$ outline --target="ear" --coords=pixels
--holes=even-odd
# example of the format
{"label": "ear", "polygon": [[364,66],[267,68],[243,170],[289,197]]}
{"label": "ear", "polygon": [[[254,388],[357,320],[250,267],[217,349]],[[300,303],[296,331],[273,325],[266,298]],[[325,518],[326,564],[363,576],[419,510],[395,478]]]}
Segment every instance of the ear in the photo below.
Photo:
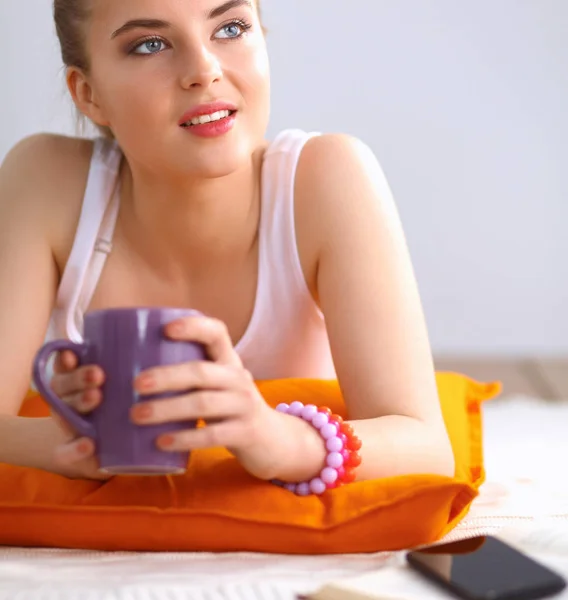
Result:
{"label": "ear", "polygon": [[67,85],[73,100],[79,111],[88,118],[95,124],[101,126],[108,126],[111,124],[105,118],[102,109],[98,103],[92,87],[87,77],[83,71],[75,67],[68,67],[66,74],[66,79]]}

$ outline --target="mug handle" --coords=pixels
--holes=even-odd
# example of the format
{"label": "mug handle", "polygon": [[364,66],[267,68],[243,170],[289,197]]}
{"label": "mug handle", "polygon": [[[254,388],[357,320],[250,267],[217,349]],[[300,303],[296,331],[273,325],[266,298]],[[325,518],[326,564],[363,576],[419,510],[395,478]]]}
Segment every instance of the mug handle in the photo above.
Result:
{"label": "mug handle", "polygon": [[38,390],[43,397],[58,415],[62,418],[81,435],[96,440],[96,431],[92,424],[75,411],[54,393],[51,388],[47,378],[47,364],[50,357],[53,353],[67,350],[73,352],[81,362],[87,347],[85,344],[78,344],[65,340],[57,340],[46,344],[37,352],[33,366],[33,380]]}

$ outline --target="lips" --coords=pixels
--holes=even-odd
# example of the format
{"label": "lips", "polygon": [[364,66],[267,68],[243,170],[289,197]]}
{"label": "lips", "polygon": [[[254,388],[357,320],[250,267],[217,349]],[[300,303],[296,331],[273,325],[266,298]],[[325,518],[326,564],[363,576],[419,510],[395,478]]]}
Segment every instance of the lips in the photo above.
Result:
{"label": "lips", "polygon": [[229,115],[233,115],[237,110],[237,107],[232,103],[220,101],[200,105],[191,109],[182,115],[178,123],[180,127],[185,127],[189,126],[192,120],[201,117],[214,115],[221,112],[228,111]]}

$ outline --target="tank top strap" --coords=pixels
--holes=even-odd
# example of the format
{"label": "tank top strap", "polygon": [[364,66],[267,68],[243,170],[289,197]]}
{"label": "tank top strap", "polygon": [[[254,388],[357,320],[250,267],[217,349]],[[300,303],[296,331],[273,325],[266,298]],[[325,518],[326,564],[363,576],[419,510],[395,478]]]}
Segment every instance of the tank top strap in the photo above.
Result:
{"label": "tank top strap", "polygon": [[311,315],[316,322],[319,318],[319,309],[313,299],[306,283],[298,251],[295,226],[294,195],[296,173],[302,150],[309,139],[318,135],[297,130],[285,130],[274,139],[265,152],[262,170],[261,191],[261,211],[259,231],[259,252],[258,281],[255,305],[249,326],[236,347],[237,351],[253,365],[257,360],[258,340],[266,336],[267,323],[275,319],[282,323],[291,323],[297,315]]}
{"label": "tank top strap", "polygon": [[118,183],[118,175],[122,154],[117,144],[113,141],[98,137],[94,142],[93,152],[80,216],[73,245],[59,287],[56,304],[56,308],[62,309],[61,316],[64,320],[57,329],[64,330],[72,341],[80,342],[82,338],[82,318],[85,302],[89,302],[107,255],[110,251],[110,245],[118,211],[119,200]]}
{"label": "tank top strap", "polygon": [[311,297],[306,284],[299,255],[295,223],[295,192],[296,174],[302,151],[309,140],[321,134],[313,132],[311,133],[300,130],[293,129],[284,131],[278,135],[267,151],[264,164],[263,181],[264,190],[263,209],[266,213],[261,234],[263,239],[261,245],[267,254],[264,258],[271,265],[285,265],[285,269],[271,269],[272,276],[287,277],[288,281],[282,283],[282,287],[295,294],[300,292]]}

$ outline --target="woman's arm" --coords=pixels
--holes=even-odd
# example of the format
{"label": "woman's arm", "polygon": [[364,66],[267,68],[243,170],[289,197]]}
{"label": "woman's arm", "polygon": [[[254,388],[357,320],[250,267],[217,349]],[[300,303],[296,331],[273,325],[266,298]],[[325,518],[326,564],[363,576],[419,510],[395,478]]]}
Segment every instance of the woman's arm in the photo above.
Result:
{"label": "woman's arm", "polygon": [[[54,217],[49,212],[48,191],[45,186],[46,159],[53,151],[49,136],[37,136],[22,142],[10,152],[0,169],[0,462],[48,469],[52,451],[61,434],[50,419],[24,419],[16,416],[30,384],[33,356],[43,342],[56,290],[58,275],[49,237],[49,224]],[[57,176],[53,172],[49,177]]]}
{"label": "woman's arm", "polygon": [[[309,255],[308,265],[317,264],[316,282],[307,278],[323,310],[340,383],[355,433],[361,439],[363,462],[356,472],[359,480],[413,473],[432,473],[451,476],[454,471],[452,451],[442,417],[426,329],[410,261],[394,203],[376,160],[365,146],[347,137],[327,136],[311,140],[302,154],[296,181],[296,220],[302,260]],[[203,419],[208,426],[160,436],[156,444],[165,451],[180,451],[223,446],[231,450],[247,471],[257,477],[292,482],[312,480],[325,465],[326,451],[318,431],[302,419],[269,409],[233,346],[225,324],[209,317],[188,317],[167,326],[165,335],[178,340],[191,340],[205,345],[210,361],[154,368],[140,374],[134,385],[142,396],[174,391],[182,394],[171,399],[137,403],[131,419],[142,426]]]}
{"label": "woman's arm", "polygon": [[451,447],[442,416],[428,336],[417,287],[404,235],[391,192],[378,163],[370,150],[362,143],[349,137],[333,135],[312,139],[304,149],[297,175],[297,225],[311,232],[318,251],[317,296],[325,318],[339,381],[356,435],[362,440],[362,464],[357,470],[358,479],[365,479],[411,473],[433,473],[453,475],[454,465]]}
{"label": "woman's arm", "polygon": [[[325,316],[339,380],[354,429],[363,444],[363,463],[356,474],[360,480],[412,473],[454,474],[452,451],[442,417],[425,324],[405,241],[391,195],[376,160],[364,145],[345,137],[327,136],[310,141],[302,156],[296,186],[296,219],[301,239],[314,245],[317,267],[315,289]],[[141,397],[176,391],[180,394],[166,400],[138,402],[131,412],[132,421],[143,426],[204,419],[208,426],[164,434],[156,440],[158,447],[171,452],[226,446],[252,475],[265,479],[302,481],[314,478],[323,468],[326,452],[319,433],[305,421],[269,408],[232,345],[226,325],[214,318],[193,316],[169,324],[164,331],[172,339],[198,342],[206,346],[209,361],[153,368],[139,374],[134,384]]]}

